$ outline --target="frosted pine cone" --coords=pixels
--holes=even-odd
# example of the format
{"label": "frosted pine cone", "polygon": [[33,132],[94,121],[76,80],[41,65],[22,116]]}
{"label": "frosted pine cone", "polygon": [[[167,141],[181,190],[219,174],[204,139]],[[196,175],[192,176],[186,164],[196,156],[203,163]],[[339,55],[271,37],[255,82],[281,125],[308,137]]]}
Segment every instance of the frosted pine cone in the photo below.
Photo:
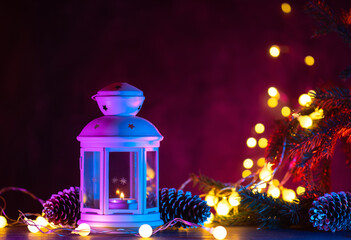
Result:
{"label": "frosted pine cone", "polygon": [[69,189],[65,189],[57,194],[53,194],[50,199],[45,202],[43,206],[44,208],[42,212],[44,213],[44,217],[50,222],[54,223],[56,225],[60,224],[65,225],[76,226],[77,222],[80,217],[80,212],[79,191],[79,187],[70,187]]}
{"label": "frosted pine cone", "polygon": [[351,230],[351,192],[341,192],[337,193],[333,192],[329,194],[328,193],[320,197],[312,203],[312,206],[309,211],[310,221],[313,225],[315,227],[320,230],[336,232],[334,231],[346,231]]}
{"label": "frosted pine cone", "polygon": [[[190,192],[186,192],[184,195],[184,192],[180,190],[163,188],[160,192],[160,210],[161,218],[165,223],[172,220],[176,218],[180,218],[189,222],[199,224],[203,224],[207,219],[210,215],[210,208],[205,201],[201,200],[197,195],[192,196]],[[179,227],[187,228],[188,226],[179,222],[174,226]]]}

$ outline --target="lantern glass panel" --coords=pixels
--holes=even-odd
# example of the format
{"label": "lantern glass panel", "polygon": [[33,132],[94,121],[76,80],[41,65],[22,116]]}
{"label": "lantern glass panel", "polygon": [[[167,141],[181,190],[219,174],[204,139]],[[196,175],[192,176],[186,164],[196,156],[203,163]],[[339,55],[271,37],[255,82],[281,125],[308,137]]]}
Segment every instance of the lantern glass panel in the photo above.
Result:
{"label": "lantern glass panel", "polygon": [[138,156],[136,152],[109,152],[109,209],[138,209],[137,194],[137,182],[137,161]]}
{"label": "lantern glass panel", "polygon": [[157,181],[156,183],[157,175],[157,168],[156,170],[157,162],[157,152],[155,151],[147,151],[146,158],[147,167],[146,174],[147,192],[147,196],[146,207],[149,208],[153,208],[157,207]]}
{"label": "lantern glass panel", "polygon": [[86,151],[88,152],[84,152],[84,173],[83,196],[83,207],[86,208],[99,209],[100,207],[100,152]]}

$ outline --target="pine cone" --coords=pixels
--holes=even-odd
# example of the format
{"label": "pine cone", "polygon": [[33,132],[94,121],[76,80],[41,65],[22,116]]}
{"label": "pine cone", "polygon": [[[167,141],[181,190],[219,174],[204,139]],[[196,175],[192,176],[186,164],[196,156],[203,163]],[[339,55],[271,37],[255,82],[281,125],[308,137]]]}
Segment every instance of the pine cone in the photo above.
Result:
{"label": "pine cone", "polygon": [[[199,224],[203,224],[207,219],[210,215],[210,208],[205,201],[201,200],[197,195],[193,196],[189,191],[184,194],[184,192],[180,190],[177,192],[175,188],[170,189],[164,188],[160,191],[160,210],[161,218],[165,223],[170,221],[176,218],[180,218],[189,222]],[[173,226],[187,228],[188,226],[182,223],[178,223]]]}
{"label": "pine cone", "polygon": [[333,192],[329,194],[328,193],[320,197],[312,203],[312,206],[309,211],[310,221],[313,225],[315,227],[320,230],[329,231],[329,230],[333,232],[338,231],[344,231],[351,230],[351,192],[341,192],[337,193]]}
{"label": "pine cone", "polygon": [[79,191],[79,187],[70,187],[69,189],[65,189],[57,194],[53,194],[50,199],[45,202],[43,206],[44,208],[42,212],[44,213],[44,217],[50,222],[54,223],[56,225],[60,224],[65,225],[76,226],[77,222],[80,217],[80,210]]}

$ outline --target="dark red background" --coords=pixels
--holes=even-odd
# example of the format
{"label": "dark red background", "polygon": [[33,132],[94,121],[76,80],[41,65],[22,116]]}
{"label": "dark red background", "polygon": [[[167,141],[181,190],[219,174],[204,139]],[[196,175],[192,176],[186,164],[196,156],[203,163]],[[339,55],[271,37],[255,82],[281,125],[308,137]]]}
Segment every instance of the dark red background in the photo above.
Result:
{"label": "dark red background", "polygon": [[[68,187],[79,185],[79,142],[75,139],[85,124],[101,115],[96,103],[89,98],[109,83],[121,81],[127,82],[143,90],[146,100],[139,115],[151,121],[159,130],[164,137],[160,150],[160,187],[179,187],[188,177],[190,173],[199,172],[224,182],[233,182],[241,178],[242,162],[247,156],[256,159],[262,154],[246,147],[246,138],[254,136],[252,128],[258,121],[267,124],[267,138],[274,120],[281,117],[278,109],[273,110],[266,107],[267,88],[275,85],[281,92],[289,106],[296,107],[297,99],[300,94],[329,82],[339,84],[338,73],[351,63],[350,49],[334,34],[312,40],[314,21],[302,11],[305,1],[290,1],[293,9],[292,14],[284,14],[280,9],[281,0],[263,1],[259,0],[247,1],[232,0],[214,1],[166,1],[1,1],[0,73],[1,85],[1,148],[0,187],[11,186],[23,186],[46,200],[51,194]],[[338,149],[333,162],[333,190],[350,189],[350,170],[345,167],[343,154]],[[268,49],[273,44],[285,46],[286,51],[277,60],[269,56]],[[341,7],[347,10],[351,5],[348,0],[329,1],[338,11]],[[306,55],[314,56],[317,63],[312,67],[305,66],[303,59]],[[22,209],[20,204],[12,203],[12,207]]]}

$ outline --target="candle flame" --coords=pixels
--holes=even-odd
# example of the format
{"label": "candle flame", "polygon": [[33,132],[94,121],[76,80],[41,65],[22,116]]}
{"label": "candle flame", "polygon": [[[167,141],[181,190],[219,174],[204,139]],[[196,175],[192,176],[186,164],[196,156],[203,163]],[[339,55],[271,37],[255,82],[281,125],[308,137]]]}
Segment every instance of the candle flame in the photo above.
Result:
{"label": "candle flame", "polygon": [[116,195],[119,195],[120,194],[120,190],[118,188],[116,191]]}
{"label": "candle flame", "polygon": [[121,200],[124,200],[124,194],[123,191],[120,195]]}

